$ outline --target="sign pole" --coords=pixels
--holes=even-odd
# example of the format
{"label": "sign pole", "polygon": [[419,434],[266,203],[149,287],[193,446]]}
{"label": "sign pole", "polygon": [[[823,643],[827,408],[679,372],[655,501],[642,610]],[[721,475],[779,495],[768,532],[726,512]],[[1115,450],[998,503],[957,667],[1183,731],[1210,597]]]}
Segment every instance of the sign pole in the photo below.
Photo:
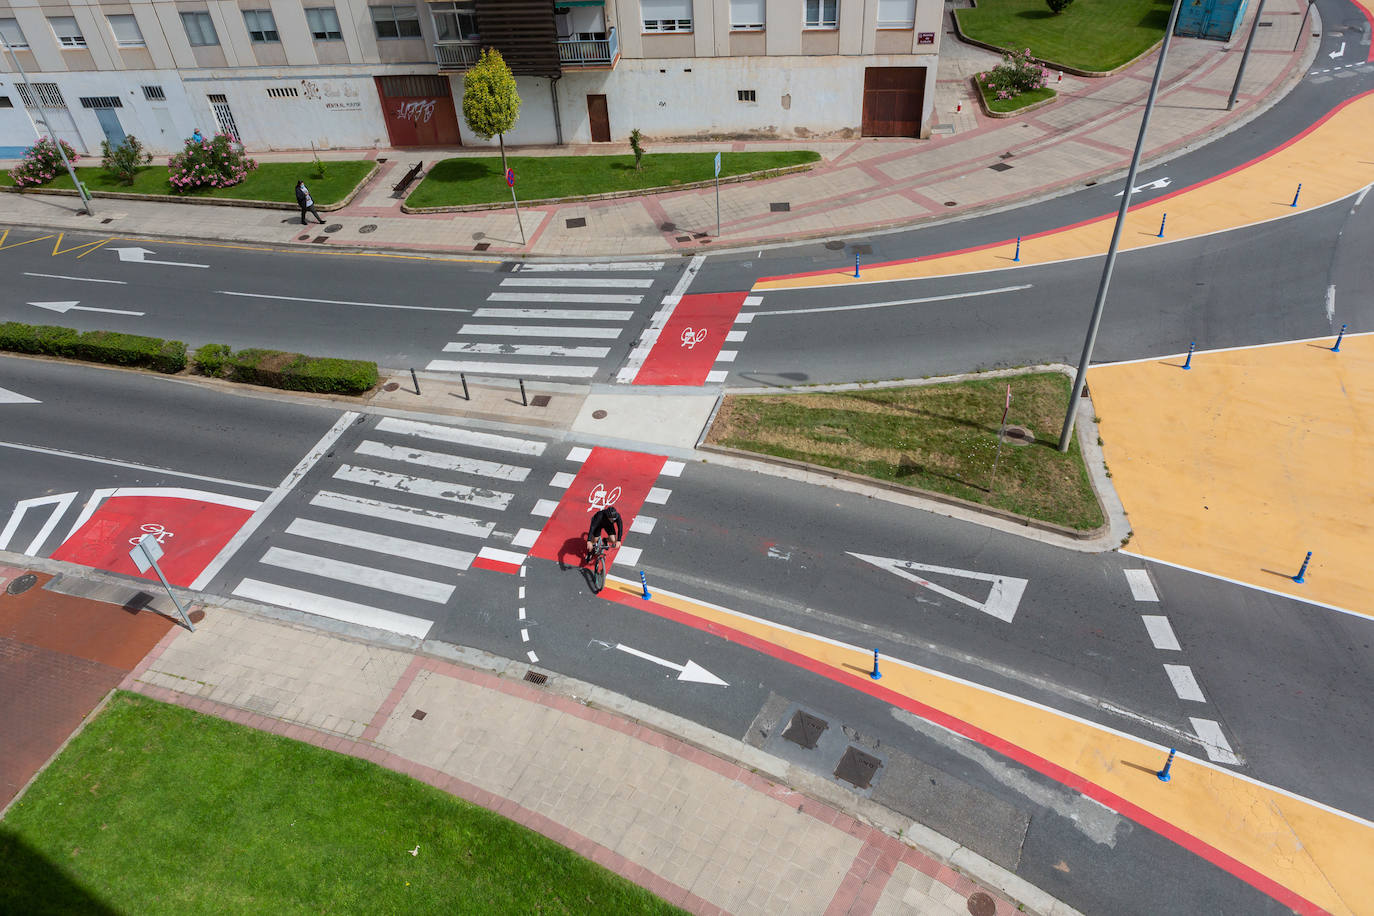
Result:
{"label": "sign pole", "polygon": [[151,534],[145,534],[135,545],[129,556],[141,573],[145,573],[151,567],[157,575],[172,601],[183,623],[193,633],[195,629],[184,609],[176,598],[156,561],[162,554],[162,550],[156,538]]}
{"label": "sign pole", "polygon": [[717,237],[721,237],[720,199],[719,196],[719,177],[721,169],[721,153],[717,152],[714,161],[715,188],[717,221]]}
{"label": "sign pole", "polygon": [[991,494],[993,490],[998,464],[1000,460],[1000,450],[1005,432],[1007,418],[1011,401],[1011,387],[1008,383],[1004,407],[1004,411],[1002,417],[998,435],[994,462],[989,487],[989,493]]}
{"label": "sign pole", "polygon": [[527,242],[519,212],[518,203],[515,190],[515,174],[512,168],[507,168],[505,177],[507,183],[510,188],[516,217],[522,240],[522,246],[527,246]]}

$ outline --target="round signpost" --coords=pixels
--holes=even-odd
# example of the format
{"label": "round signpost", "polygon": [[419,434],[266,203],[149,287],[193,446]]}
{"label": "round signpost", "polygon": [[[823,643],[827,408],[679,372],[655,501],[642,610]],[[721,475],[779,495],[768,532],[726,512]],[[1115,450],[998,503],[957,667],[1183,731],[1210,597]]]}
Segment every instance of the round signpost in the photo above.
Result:
{"label": "round signpost", "polygon": [[513,188],[515,184],[515,174],[512,168],[507,168],[505,174],[505,179],[508,186]]}
{"label": "round signpost", "polygon": [[508,167],[505,171],[505,180],[511,191],[513,204],[515,211],[516,218],[522,238],[522,245],[527,245],[527,242],[519,212],[515,189],[515,174],[513,168]]}

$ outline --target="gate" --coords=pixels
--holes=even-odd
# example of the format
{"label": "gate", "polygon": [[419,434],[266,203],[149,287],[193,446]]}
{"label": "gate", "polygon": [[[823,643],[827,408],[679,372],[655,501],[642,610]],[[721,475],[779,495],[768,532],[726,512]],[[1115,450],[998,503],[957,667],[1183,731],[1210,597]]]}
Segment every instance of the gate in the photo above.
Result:
{"label": "gate", "polygon": [[863,96],[862,136],[919,137],[923,107],[926,69],[922,67],[891,68],[887,67],[867,67],[865,72]]}
{"label": "gate", "polygon": [[219,94],[209,94],[208,98],[217,122],[220,133],[228,134],[233,141],[241,144],[242,140],[225,95]]}
{"label": "gate", "polygon": [[391,146],[396,147],[441,146],[461,146],[461,139],[450,84],[447,77],[430,75],[375,76]]}

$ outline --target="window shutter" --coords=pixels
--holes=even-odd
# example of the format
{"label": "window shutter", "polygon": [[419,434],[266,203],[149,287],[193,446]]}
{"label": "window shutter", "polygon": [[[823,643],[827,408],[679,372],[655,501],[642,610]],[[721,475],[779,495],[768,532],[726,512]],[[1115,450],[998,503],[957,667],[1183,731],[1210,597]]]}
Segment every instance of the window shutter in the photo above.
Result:
{"label": "window shutter", "polygon": [[883,28],[910,28],[914,25],[915,5],[915,0],[878,0],[878,27]]}

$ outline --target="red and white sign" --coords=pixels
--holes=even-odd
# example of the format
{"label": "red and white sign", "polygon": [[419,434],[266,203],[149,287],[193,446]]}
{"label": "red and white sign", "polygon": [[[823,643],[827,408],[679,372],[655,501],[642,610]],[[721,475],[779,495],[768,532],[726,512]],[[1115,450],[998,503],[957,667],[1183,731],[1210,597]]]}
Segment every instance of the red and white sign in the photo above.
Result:
{"label": "red and white sign", "polygon": [[636,385],[699,385],[704,383],[738,314],[747,294],[743,292],[684,295],[663,328],[634,380]]}
{"label": "red and white sign", "polygon": [[[616,505],[627,533],[658,478],[666,460],[663,456],[598,447],[593,449],[545,525],[528,556],[557,561],[580,560],[585,552],[585,537],[593,514],[608,505]],[[615,551],[607,551],[607,564],[613,563]]]}

